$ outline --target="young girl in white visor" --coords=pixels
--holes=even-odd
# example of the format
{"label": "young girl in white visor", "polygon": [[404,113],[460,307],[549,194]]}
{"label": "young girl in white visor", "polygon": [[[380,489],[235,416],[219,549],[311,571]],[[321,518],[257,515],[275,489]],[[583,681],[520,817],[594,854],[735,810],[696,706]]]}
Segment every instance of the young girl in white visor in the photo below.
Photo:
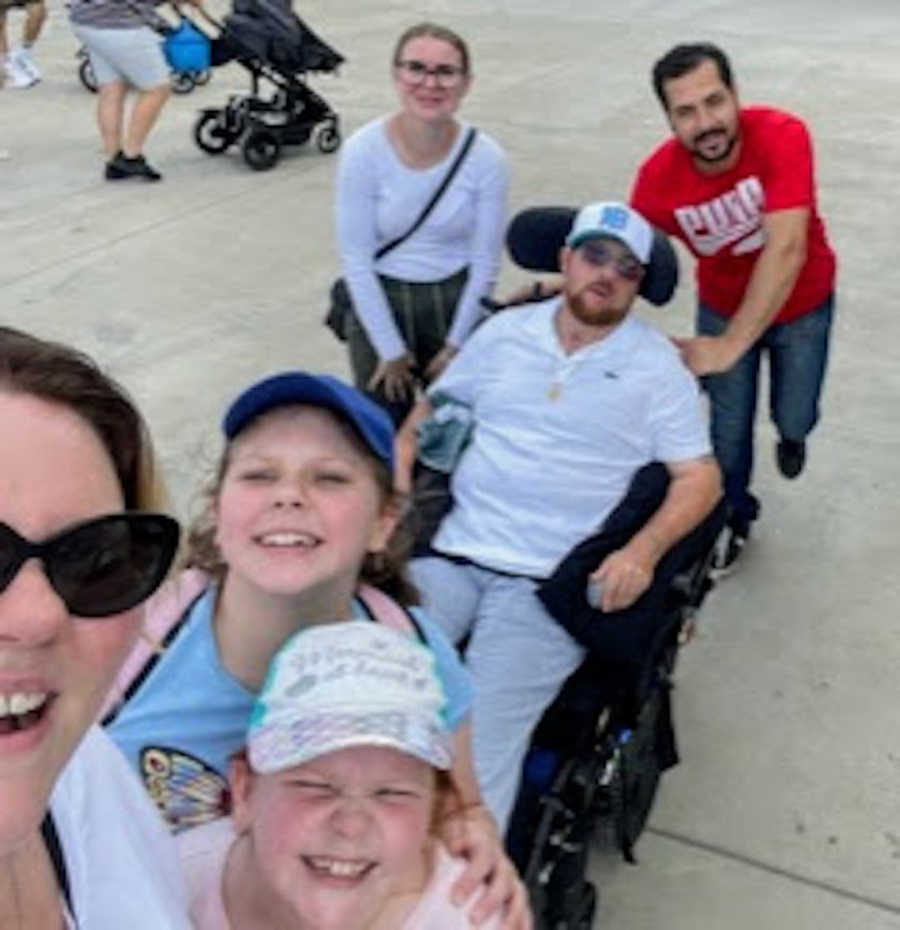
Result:
{"label": "young girl in white visor", "polygon": [[[458,804],[448,774],[452,764],[453,738],[444,716],[446,701],[430,649],[416,638],[365,620],[310,628],[292,636],[275,656],[252,714],[245,751],[233,760],[230,775],[234,814],[179,836],[184,867],[191,887],[193,920],[200,930],[469,930],[468,904],[453,905],[448,891],[465,866],[446,851],[436,833],[440,820]],[[480,925],[488,930],[501,926],[497,916]]]}

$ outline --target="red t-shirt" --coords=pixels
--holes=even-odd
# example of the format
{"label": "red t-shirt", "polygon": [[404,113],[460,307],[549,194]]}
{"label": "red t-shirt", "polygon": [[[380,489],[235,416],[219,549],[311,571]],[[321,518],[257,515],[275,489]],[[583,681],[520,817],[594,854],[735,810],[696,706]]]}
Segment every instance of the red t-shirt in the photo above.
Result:
{"label": "red t-shirt", "polygon": [[654,225],[683,240],[697,258],[697,282],[699,299],[728,317],[738,309],[756,261],[765,243],[761,214],[790,208],[808,207],[810,211],[806,262],[788,299],[774,320],[785,323],[817,308],[834,289],[835,256],[828,243],[821,218],[817,212],[812,145],[806,125],[797,117],[772,108],[756,106],[741,109],[742,150],[736,166],[721,175],[707,176],[697,171],[687,150],[674,136],[661,145],[640,167],[631,193],[631,204]]}

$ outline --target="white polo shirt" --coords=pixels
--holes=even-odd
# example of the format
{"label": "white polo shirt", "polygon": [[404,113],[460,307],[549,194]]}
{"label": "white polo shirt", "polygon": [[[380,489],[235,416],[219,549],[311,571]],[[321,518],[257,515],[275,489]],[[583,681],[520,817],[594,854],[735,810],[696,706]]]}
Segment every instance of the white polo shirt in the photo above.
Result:
{"label": "white polo shirt", "polygon": [[574,545],[595,532],[625,493],[636,470],[653,459],[671,463],[698,458],[711,452],[707,421],[701,408],[697,383],[664,333],[631,315],[606,338],[565,355],[554,325],[560,298],[529,307],[503,312],[479,327],[431,390],[446,392],[472,407],[475,423],[472,441],[457,466],[452,479],[454,508],[444,520],[432,545],[439,552],[462,556],[494,570],[545,578]]}

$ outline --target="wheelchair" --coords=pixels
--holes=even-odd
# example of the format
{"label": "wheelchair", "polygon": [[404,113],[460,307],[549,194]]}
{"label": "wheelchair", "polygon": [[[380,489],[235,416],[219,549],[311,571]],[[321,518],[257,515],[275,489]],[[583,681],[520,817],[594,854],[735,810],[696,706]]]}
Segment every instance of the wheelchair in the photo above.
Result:
{"label": "wheelchair", "polygon": [[636,863],[634,847],[646,824],[663,772],[679,762],[672,715],[672,679],[679,647],[692,634],[696,615],[713,584],[710,574],[715,541],[725,522],[725,506],[721,503],[700,526],[694,552],[666,584],[660,622],[643,667],[631,681],[615,680],[601,689],[596,682],[607,681],[609,669],[592,652],[569,678],[536,727],[523,767],[520,789],[507,834],[507,848],[529,891],[537,930],[591,930],[598,892],[585,875],[592,845],[619,850],[626,861]]}
{"label": "wheelchair", "polygon": [[[713,584],[710,574],[715,542],[725,522],[725,505],[721,501],[712,513],[659,563],[652,639],[639,665],[617,677],[599,653],[591,650],[582,664],[569,678],[535,730],[523,767],[520,789],[507,834],[507,847],[529,891],[537,930],[591,930],[598,892],[585,875],[592,843],[619,850],[627,862],[635,863],[634,847],[647,822],[663,772],[678,761],[672,714],[672,679],[679,647],[692,633],[696,614]],[[525,209],[512,220],[507,235],[507,250],[519,266],[536,271],[558,271],[558,255],[576,211],[565,206]],[[662,500],[668,479],[663,466],[656,462],[639,472],[627,496],[604,525],[611,548],[618,548],[646,521]],[[673,248],[664,234],[656,232],[650,262],[639,294],[657,307],[669,302],[677,285],[678,267]],[[587,545],[572,602],[584,598],[587,573],[597,565]]]}

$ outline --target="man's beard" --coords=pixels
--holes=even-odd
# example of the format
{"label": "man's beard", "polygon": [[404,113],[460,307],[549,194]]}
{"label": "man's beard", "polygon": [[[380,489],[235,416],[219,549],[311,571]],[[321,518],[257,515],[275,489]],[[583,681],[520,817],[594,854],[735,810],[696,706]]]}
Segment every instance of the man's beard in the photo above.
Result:
{"label": "man's beard", "polygon": [[582,324],[594,326],[611,326],[619,323],[628,315],[629,308],[616,308],[608,307],[601,309],[592,308],[587,306],[583,298],[583,291],[576,293],[566,290],[566,301],[572,316]]}
{"label": "man's beard", "polygon": [[[736,131],[729,136],[727,130],[723,129],[718,129],[714,130],[709,130],[701,134],[692,140],[691,155],[699,161],[709,164],[715,164],[727,160],[731,155],[738,141],[739,135]],[[711,156],[704,154],[699,147],[699,143],[705,138],[713,135],[725,135],[727,138],[727,144],[723,152],[719,155]]]}

